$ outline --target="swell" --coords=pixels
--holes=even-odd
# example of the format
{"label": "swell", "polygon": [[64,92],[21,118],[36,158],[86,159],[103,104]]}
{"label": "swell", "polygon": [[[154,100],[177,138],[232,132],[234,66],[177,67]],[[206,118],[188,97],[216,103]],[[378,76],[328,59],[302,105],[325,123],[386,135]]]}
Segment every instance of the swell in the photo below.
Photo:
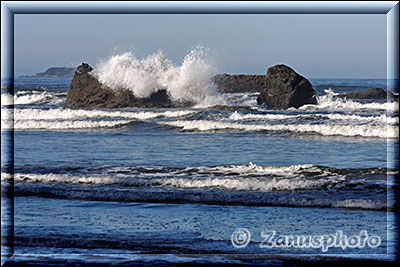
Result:
{"label": "swell", "polygon": [[262,206],[314,207],[335,208],[363,209],[368,210],[384,210],[393,208],[393,203],[387,201],[385,196],[378,198],[363,198],[360,196],[347,197],[343,196],[340,198],[332,194],[325,194],[319,197],[314,192],[310,191],[305,194],[300,193],[296,194],[267,192],[232,192],[218,191],[168,190],[154,190],[148,191],[135,188],[117,190],[105,187],[95,187],[85,188],[73,186],[59,187],[47,185],[27,185],[23,187],[19,185],[15,185],[15,196],[36,196],[54,198],[99,201],[128,202],[163,203],[194,203],[220,205]]}
{"label": "swell", "polygon": [[[269,205],[354,208],[380,210],[392,207],[392,203],[387,204],[387,193],[392,190],[393,185],[386,181],[388,176],[397,175],[397,172],[383,168],[353,169],[336,169],[311,164],[286,166],[259,166],[251,163],[247,165],[233,165],[227,166],[174,168],[160,167],[114,167],[110,166],[91,171],[89,176],[84,170],[73,170],[71,175],[71,170],[67,169],[58,173],[54,173],[52,168],[49,173],[43,173],[43,169],[26,173],[17,172],[14,177],[15,194],[60,198],[91,200],[134,202],[158,202],[224,204],[258,206]],[[7,182],[10,176],[2,172],[2,183]]]}

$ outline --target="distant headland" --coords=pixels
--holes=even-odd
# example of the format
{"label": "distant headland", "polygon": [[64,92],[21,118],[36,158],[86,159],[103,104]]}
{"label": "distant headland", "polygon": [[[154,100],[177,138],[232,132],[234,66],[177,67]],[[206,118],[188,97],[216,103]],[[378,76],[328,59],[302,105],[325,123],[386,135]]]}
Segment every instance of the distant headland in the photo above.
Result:
{"label": "distant headland", "polygon": [[19,77],[38,77],[43,78],[41,77],[48,78],[71,78],[73,77],[75,72],[75,68],[65,67],[51,67],[46,70],[46,71],[32,75],[23,75]]}

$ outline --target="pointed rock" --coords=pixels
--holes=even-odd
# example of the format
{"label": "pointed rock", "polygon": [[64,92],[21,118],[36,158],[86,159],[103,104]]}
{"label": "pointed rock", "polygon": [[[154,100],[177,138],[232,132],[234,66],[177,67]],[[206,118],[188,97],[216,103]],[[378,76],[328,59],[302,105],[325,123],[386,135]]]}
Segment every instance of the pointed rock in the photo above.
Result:
{"label": "pointed rock", "polygon": [[285,109],[293,107],[298,108],[303,105],[308,104],[317,104],[316,96],[317,94],[308,80],[302,76],[298,74],[292,69],[285,65],[277,65],[272,67],[268,68],[265,80],[265,86],[258,97],[257,100],[258,105],[266,105],[268,109]]}

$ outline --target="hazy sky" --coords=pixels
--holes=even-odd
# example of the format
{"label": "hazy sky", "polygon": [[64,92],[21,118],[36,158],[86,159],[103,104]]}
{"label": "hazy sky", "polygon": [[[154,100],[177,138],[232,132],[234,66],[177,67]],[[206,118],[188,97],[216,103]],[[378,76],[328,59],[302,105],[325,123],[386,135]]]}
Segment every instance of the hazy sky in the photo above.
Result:
{"label": "hazy sky", "polygon": [[280,63],[287,64],[306,77],[386,78],[386,14],[337,15],[333,14],[315,15],[282,15],[276,14],[252,15],[211,15],[195,14],[159,15],[135,14],[125,15],[121,14],[111,15],[78,15],[18,14],[13,17],[15,22],[14,31],[15,75],[40,73],[51,66],[62,66],[75,67],[84,61],[95,67],[98,61],[119,52],[134,51],[138,57],[144,57],[160,49],[178,65],[187,52],[197,45],[209,47],[220,72],[235,74],[241,73],[252,74],[264,74],[267,67]]}

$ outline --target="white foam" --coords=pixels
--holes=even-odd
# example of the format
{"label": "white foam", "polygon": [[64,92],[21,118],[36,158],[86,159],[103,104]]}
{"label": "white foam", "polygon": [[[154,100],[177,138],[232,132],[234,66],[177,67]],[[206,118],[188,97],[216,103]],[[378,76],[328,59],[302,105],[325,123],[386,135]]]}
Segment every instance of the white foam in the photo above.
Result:
{"label": "white foam", "polygon": [[291,125],[279,124],[272,125],[266,124],[262,125],[258,124],[244,124],[236,123],[201,120],[193,120],[189,121],[180,120],[176,121],[158,122],[162,124],[180,128],[184,130],[209,131],[218,130],[224,130],[228,129],[250,131],[286,131],[302,133],[319,133],[317,134],[332,136],[332,135],[351,136],[378,137],[381,138],[398,138],[398,126],[374,125],[351,125],[329,124],[289,124]]}
{"label": "white foam", "polygon": [[[55,130],[78,129],[103,128],[120,126],[133,122],[130,120],[121,120],[103,121],[105,120],[98,121],[76,120],[56,121],[34,120],[25,120],[23,121],[14,121],[14,130]],[[5,122],[4,124],[5,128],[7,125]],[[3,119],[2,121],[2,128],[3,126]]]}
{"label": "white foam", "polygon": [[[240,165],[218,166],[211,167],[207,166],[195,167],[188,167],[184,169],[173,169],[166,171],[162,168],[144,168],[151,172],[141,172],[139,177],[132,175],[129,168],[117,167],[107,169],[112,173],[122,170],[129,175],[115,176],[75,176],[63,174],[43,174],[15,173],[15,182],[22,182],[26,181],[33,182],[52,183],[56,182],[65,183],[90,184],[114,184],[133,185],[142,184],[141,178],[150,181],[149,185],[155,181],[163,181],[150,178],[157,178],[161,176],[166,177],[172,181],[180,175],[185,175],[190,174],[193,179],[201,177],[205,174],[208,176],[214,176],[222,173],[228,175],[234,172],[236,178],[240,180],[244,177],[249,176],[262,178],[268,176],[291,178],[298,178],[305,177],[301,174],[305,172],[309,174],[314,173],[320,177],[333,176],[327,169],[321,169],[319,166],[311,164],[304,164],[285,166],[259,166],[251,162],[247,165]],[[5,178],[10,176],[6,173]]]}
{"label": "white foam", "polygon": [[1,96],[1,103],[2,107],[4,105],[12,105],[13,103],[13,98],[10,94],[2,93]]}
{"label": "white foam", "polygon": [[70,109],[57,108],[55,109],[50,109],[46,110],[38,109],[15,109],[14,115],[16,121],[27,120],[56,120],[77,119],[108,118],[112,118],[135,119],[142,120],[151,119],[159,117],[179,117],[189,115],[194,113],[197,111],[189,110],[173,110],[157,112],[147,111],[123,111],[101,110]]}
{"label": "white foam", "polygon": [[399,124],[399,118],[397,117],[388,116],[384,114],[383,114],[379,116],[364,116],[354,115],[334,114],[324,114],[320,116],[322,116],[326,117],[332,120],[352,121],[361,122],[379,122],[385,124]]}
{"label": "white foam", "polygon": [[227,189],[237,191],[260,191],[265,192],[279,190],[295,190],[316,189],[325,187],[330,188],[334,188],[335,184],[343,182],[343,178],[339,177],[330,177],[315,179],[309,179],[300,175],[286,178],[256,177],[247,178],[243,177],[236,177],[224,178],[220,177],[200,178],[190,177],[182,178],[171,176],[171,177],[150,179],[133,177],[103,176],[75,176],[63,174],[29,174],[17,173],[14,178],[16,183],[48,183],[46,184],[57,183],[84,184],[89,185],[93,184],[100,185],[105,185],[116,184],[126,186],[138,186],[145,185],[149,186],[154,185],[173,186],[179,188],[195,188],[199,189],[206,188],[210,188]]}
{"label": "white foam", "polygon": [[358,208],[376,210],[381,210],[387,208],[387,206],[392,207],[394,203],[386,203],[380,200],[370,199],[346,199],[344,200],[338,200],[333,202],[331,206],[337,208]]}
{"label": "white foam", "polygon": [[13,119],[14,111],[13,109],[3,108],[1,110],[1,130],[12,129],[13,125]]}
{"label": "white foam", "polygon": [[281,120],[299,118],[297,119],[307,118],[311,118],[320,117],[327,118],[332,120],[336,120],[362,122],[380,122],[386,124],[399,124],[399,117],[394,117],[388,116],[384,114],[379,116],[366,116],[352,115],[332,113],[328,114],[304,114],[294,115],[272,114],[242,114],[235,111],[229,118],[229,119],[237,121],[242,120]]}
{"label": "white foam", "polygon": [[325,175],[330,174],[327,170],[322,170],[319,166],[311,164],[302,164],[286,166],[261,166],[254,164],[251,162],[247,165],[235,165],[223,166],[207,167],[187,168],[186,171],[197,170],[201,172],[213,173],[214,172],[231,173],[233,172],[239,175],[243,174],[248,175],[278,175],[287,177],[292,176],[298,176],[302,172],[306,171],[309,172],[313,172],[324,173]]}
{"label": "white foam", "polygon": [[[156,112],[148,111],[117,111],[99,110],[67,109],[59,108],[43,110],[45,109],[33,109],[29,108],[25,109],[14,109],[14,120],[11,117],[13,109],[2,108],[2,128],[6,129],[25,130],[32,129],[36,130],[47,129],[79,129],[90,128],[113,127],[129,123],[133,120],[144,120],[162,117],[171,118],[184,116],[196,113],[194,110],[172,110]],[[90,120],[95,118],[95,121]]]}
{"label": "white foam", "polygon": [[336,96],[340,94],[335,92],[334,92],[330,87],[329,89],[325,89],[324,91],[327,95]]}
{"label": "white foam", "polygon": [[311,180],[298,177],[297,178],[283,179],[274,179],[276,178],[268,179],[242,178],[238,179],[230,178],[220,178],[212,177],[214,178],[198,179],[176,178],[171,178],[157,179],[156,181],[163,185],[172,186],[180,188],[196,188],[200,189],[205,188],[213,188],[233,190],[254,191],[258,191],[265,192],[279,190],[279,191],[288,190],[294,190],[317,189],[326,186],[332,186],[336,182],[329,179],[323,179]]}
{"label": "white foam", "polygon": [[368,103],[362,103],[358,102],[348,99],[344,99],[335,97],[336,94],[331,91],[325,95],[317,97],[317,105],[305,105],[298,108],[301,110],[318,110],[341,111],[346,111],[363,110],[367,109],[368,110],[386,110],[394,112],[398,111],[399,107],[398,102],[388,102],[380,103],[376,102]]}
{"label": "white foam", "polygon": [[257,95],[258,97],[259,93],[226,93],[222,95],[226,100],[226,101],[232,105],[241,105],[250,106],[252,107],[257,106]]}
{"label": "white foam", "polygon": [[[65,183],[86,184],[111,184],[116,183],[116,177],[108,176],[75,176],[63,174],[35,174],[15,173],[14,178],[15,183],[29,182],[38,183]],[[6,176],[3,178],[6,179],[10,177]]]}
{"label": "white foam", "polygon": [[93,71],[92,74],[98,78],[100,82],[114,90],[130,89],[136,97],[148,97],[153,93],[161,89],[166,89],[174,101],[190,101],[202,106],[207,106],[226,103],[222,97],[218,95],[216,86],[211,82],[211,78],[215,75],[215,69],[210,58],[207,53],[206,49],[199,47],[190,51],[185,57],[181,65],[179,66],[174,65],[171,60],[165,57],[161,50],[143,59],[139,59],[131,52],[113,56],[106,60],[99,63]]}
{"label": "white foam", "polygon": [[230,115],[229,119],[234,120],[282,120],[287,119],[294,118],[298,117],[296,115],[292,115],[274,114],[241,114],[236,111],[231,115]]}

